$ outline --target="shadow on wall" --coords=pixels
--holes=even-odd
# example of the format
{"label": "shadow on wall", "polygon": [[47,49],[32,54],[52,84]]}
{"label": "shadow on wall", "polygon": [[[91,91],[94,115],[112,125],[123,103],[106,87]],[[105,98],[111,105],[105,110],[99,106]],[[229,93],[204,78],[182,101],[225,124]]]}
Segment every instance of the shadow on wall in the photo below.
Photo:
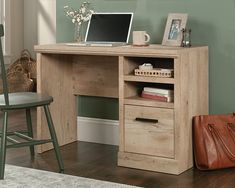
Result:
{"label": "shadow on wall", "polygon": [[55,5],[56,0],[49,0],[51,1],[43,0],[24,0],[24,48],[29,50],[33,57],[34,57],[35,59],[36,55],[34,51],[34,45],[45,43],[51,43],[56,41],[56,3]]}
{"label": "shadow on wall", "polygon": [[43,20],[43,22],[47,25],[43,27],[45,27],[49,29],[50,33],[52,33],[55,37],[56,35],[56,29],[55,24],[52,19],[50,14],[47,12],[49,11],[44,9],[46,8],[42,4],[42,2],[38,1],[40,2],[37,2],[38,17],[39,15],[42,16]]}

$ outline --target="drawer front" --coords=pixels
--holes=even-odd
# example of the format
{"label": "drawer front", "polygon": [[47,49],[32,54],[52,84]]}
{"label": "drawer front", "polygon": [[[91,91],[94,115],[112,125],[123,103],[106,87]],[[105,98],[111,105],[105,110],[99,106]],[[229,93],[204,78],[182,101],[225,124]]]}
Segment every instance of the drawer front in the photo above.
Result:
{"label": "drawer front", "polygon": [[174,158],[174,110],[172,109],[157,108],[138,106],[129,105],[125,105],[125,123],[124,127],[125,131],[124,136],[125,134],[125,151],[130,152],[157,156],[170,158]]}

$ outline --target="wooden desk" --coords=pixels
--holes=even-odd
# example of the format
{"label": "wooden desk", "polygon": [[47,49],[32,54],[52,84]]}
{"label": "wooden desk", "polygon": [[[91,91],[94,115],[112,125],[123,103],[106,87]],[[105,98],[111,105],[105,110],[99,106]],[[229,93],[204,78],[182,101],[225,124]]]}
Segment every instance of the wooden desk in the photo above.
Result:
{"label": "wooden desk", "polygon": [[[195,115],[208,113],[208,47],[202,47],[183,48],[177,47],[166,47],[159,45],[151,45],[148,47],[134,47],[130,46],[116,47],[92,47],[70,46],[63,44],[57,44],[53,45],[44,45],[34,46],[37,53],[37,68],[38,74],[37,79],[38,83],[37,88],[38,92],[48,94],[54,97],[54,101],[50,107],[60,145],[64,145],[73,142],[77,140],[76,103],[76,95],[98,96],[119,98],[120,145],[119,143],[118,165],[156,171],[178,174],[193,166],[192,153],[192,146],[191,125],[192,117]],[[174,102],[170,103],[158,102],[153,100],[149,100],[139,97],[139,91],[143,85],[152,86],[159,86],[159,84],[171,87],[174,91]],[[133,75],[133,71],[139,65],[147,62],[153,63],[156,66],[161,66],[174,69],[174,78],[163,78],[136,76]],[[37,115],[37,136],[40,138],[45,138],[49,135],[45,125],[46,122],[41,110],[42,109],[38,109]],[[136,123],[131,119],[135,116],[145,116],[149,118],[156,117],[160,122],[158,128]],[[39,153],[51,149],[51,145],[44,145],[39,148]]]}

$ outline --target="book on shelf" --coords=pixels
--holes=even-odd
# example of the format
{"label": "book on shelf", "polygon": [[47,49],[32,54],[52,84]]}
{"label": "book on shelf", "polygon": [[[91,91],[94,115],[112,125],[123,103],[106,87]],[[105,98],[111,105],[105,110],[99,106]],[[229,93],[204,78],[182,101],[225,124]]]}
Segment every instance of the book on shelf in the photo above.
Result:
{"label": "book on shelf", "polygon": [[150,87],[145,87],[144,86],[143,91],[148,92],[160,94],[167,95],[173,95],[174,93],[174,91],[169,89],[156,88]]}
{"label": "book on shelf", "polygon": [[174,97],[173,95],[169,95],[155,94],[157,93],[152,94],[149,92],[147,92],[143,91],[141,95],[141,97],[149,99],[151,99],[163,102],[173,102]]}
{"label": "book on shelf", "polygon": [[145,90],[141,91],[146,94],[153,95],[161,96],[166,97],[173,97],[173,94],[165,94],[153,92],[143,91]]}

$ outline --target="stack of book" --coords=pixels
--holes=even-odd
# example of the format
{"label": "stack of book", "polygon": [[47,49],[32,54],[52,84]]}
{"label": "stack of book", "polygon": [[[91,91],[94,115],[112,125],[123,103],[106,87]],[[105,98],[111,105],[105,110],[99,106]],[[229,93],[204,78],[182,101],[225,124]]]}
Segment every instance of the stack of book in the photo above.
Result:
{"label": "stack of book", "polygon": [[169,89],[154,88],[150,87],[144,87],[142,92],[141,97],[155,100],[163,102],[173,102],[174,100],[174,91]]}

